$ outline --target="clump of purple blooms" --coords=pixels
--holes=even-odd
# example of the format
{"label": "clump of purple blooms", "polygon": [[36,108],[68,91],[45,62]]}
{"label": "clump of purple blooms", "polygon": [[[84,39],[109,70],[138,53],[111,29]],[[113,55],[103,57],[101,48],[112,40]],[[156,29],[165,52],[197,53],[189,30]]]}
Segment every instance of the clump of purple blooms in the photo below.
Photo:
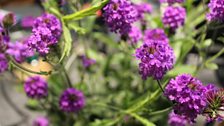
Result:
{"label": "clump of purple blooms", "polygon": [[171,126],[187,126],[185,125],[189,122],[188,121],[184,116],[176,114],[172,111],[169,115],[168,125],[169,124]]}
{"label": "clump of purple blooms", "polygon": [[30,77],[25,81],[24,85],[24,89],[28,97],[32,98],[37,99],[43,98],[48,96],[48,86],[47,81],[43,78],[39,76],[32,76],[34,77]]}
{"label": "clump of purple blooms", "polygon": [[160,3],[168,3],[169,5],[177,3],[182,3],[186,0],[160,0]]}
{"label": "clump of purple blooms", "polygon": [[1,73],[7,70],[8,68],[8,61],[4,53],[0,53],[0,73]]}
{"label": "clump of purple blooms", "polygon": [[110,0],[108,4],[103,8],[104,14],[103,12],[103,17],[105,22],[108,26],[112,32],[119,33],[122,35],[124,35],[128,34],[131,29],[133,23],[137,20],[138,12],[134,6],[131,2],[132,1],[126,0]]}
{"label": "clump of purple blooms", "polygon": [[150,14],[151,13],[153,9],[151,4],[147,3],[139,3],[141,4],[136,4],[135,6],[138,12],[138,14],[137,18],[141,20],[144,18],[144,14],[148,14],[146,13]]}
{"label": "clump of purple blooms", "polygon": [[33,122],[33,126],[49,126],[49,120],[45,117],[40,117],[36,118]]}
{"label": "clump of purple blooms", "polygon": [[164,93],[167,98],[175,103],[174,108],[174,112],[187,118],[190,122],[194,122],[194,120],[197,116],[197,115],[202,113],[202,112],[206,106],[206,102],[205,93],[207,92],[207,88],[206,87],[202,85],[201,81],[196,78],[195,78],[188,74],[181,74],[183,75],[178,75],[175,79],[171,79],[165,89],[165,93]]}
{"label": "clump of purple blooms", "polygon": [[88,56],[82,55],[84,56],[81,56],[83,66],[86,68],[88,68],[97,62],[93,59],[86,57]]}
{"label": "clump of purple blooms", "polygon": [[12,56],[13,56],[13,57],[16,61],[20,63],[24,61],[26,58],[34,55],[33,51],[29,49],[28,45],[20,42],[17,42],[13,43],[9,43],[8,46],[8,50],[7,48],[6,53]]}
{"label": "clump of purple blooms", "polygon": [[158,28],[156,29],[149,29],[145,31],[144,40],[145,42],[149,40],[153,40],[160,41],[167,43],[169,43],[169,40],[163,29]]}
{"label": "clump of purple blooms", "polygon": [[139,67],[139,72],[141,75],[143,79],[147,79],[147,77],[154,77],[152,78],[158,80],[162,79],[162,78],[167,71],[173,68],[173,66],[175,58],[173,50],[167,42],[156,40],[151,39],[144,42],[142,46],[136,50],[136,54],[135,55],[138,60],[140,60]]}
{"label": "clump of purple blooms", "polygon": [[137,27],[136,26],[132,26],[132,28],[130,32],[128,33],[129,43],[134,45],[137,44],[138,41],[142,39],[142,34],[141,30]]}
{"label": "clump of purple blooms", "polygon": [[73,88],[69,88],[65,90],[62,94],[60,98],[59,103],[61,110],[67,112],[76,112],[80,110],[84,107],[85,103],[85,99],[83,93],[80,91],[76,89]]}
{"label": "clump of purple blooms", "polygon": [[179,6],[177,7],[169,6],[165,8],[162,18],[162,21],[165,27],[170,28],[173,30],[175,30],[180,27],[184,25],[186,16],[186,12],[185,8]]}
{"label": "clump of purple blooms", "polygon": [[39,55],[45,55],[49,53],[50,47],[56,45],[58,42],[58,38],[59,40],[62,30],[60,20],[55,16],[54,15],[45,13],[46,14],[44,14],[36,19],[34,23],[34,25],[32,31],[33,32],[29,39],[28,43],[29,47],[35,50],[41,54]]}
{"label": "clump of purple blooms", "polygon": [[224,21],[224,10],[223,12],[224,8],[224,1],[222,0],[210,0],[210,4],[209,2],[208,6],[210,10],[208,14],[207,15],[207,19],[210,21]]}

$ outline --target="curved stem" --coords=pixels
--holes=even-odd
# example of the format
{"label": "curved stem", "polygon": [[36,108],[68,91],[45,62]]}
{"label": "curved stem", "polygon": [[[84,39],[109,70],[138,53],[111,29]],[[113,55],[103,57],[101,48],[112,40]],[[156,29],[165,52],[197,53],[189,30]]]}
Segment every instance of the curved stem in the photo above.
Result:
{"label": "curved stem", "polygon": [[47,71],[49,72],[43,71],[39,71],[41,72],[34,71],[26,68],[17,63],[14,59],[10,57],[10,59],[11,63],[19,69],[25,72],[35,74],[43,75],[47,75],[51,74],[52,71]]}
{"label": "curved stem", "polygon": [[161,114],[169,111],[172,110],[172,107],[167,107],[169,108],[166,108],[162,110],[157,111],[149,113],[150,116]]}
{"label": "curved stem", "polygon": [[157,82],[159,86],[163,93],[164,93],[164,90],[161,84],[160,80],[157,80]]}

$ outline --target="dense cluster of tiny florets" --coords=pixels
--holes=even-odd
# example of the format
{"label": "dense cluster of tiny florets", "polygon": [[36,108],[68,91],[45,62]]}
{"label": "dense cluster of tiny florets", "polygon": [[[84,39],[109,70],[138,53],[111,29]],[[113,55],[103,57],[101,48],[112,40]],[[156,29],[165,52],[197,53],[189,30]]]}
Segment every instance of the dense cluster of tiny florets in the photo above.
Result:
{"label": "dense cluster of tiny florets", "polygon": [[163,29],[158,28],[156,29],[149,29],[145,31],[144,40],[144,42],[148,42],[146,41],[151,40],[161,41],[167,43],[169,42],[169,40]]}
{"label": "dense cluster of tiny florets", "polygon": [[223,12],[224,8],[224,1],[222,0],[210,0],[210,4],[209,2],[208,6],[210,10],[208,14],[207,15],[207,19],[210,21],[215,20],[220,21],[224,21],[224,10]]}
{"label": "dense cluster of tiny florets", "polygon": [[174,108],[174,112],[177,114],[184,116],[193,122],[195,118],[196,118],[198,114],[201,114],[206,105],[206,101],[205,94],[207,90],[205,86],[202,85],[201,81],[195,78],[188,74],[181,74],[183,75],[178,75],[175,79],[171,79],[165,89],[165,96],[167,96],[169,100],[173,101],[175,103]]}
{"label": "dense cluster of tiny florets", "polygon": [[80,110],[84,107],[85,103],[85,99],[83,93],[80,91],[76,89],[73,88],[69,88],[65,90],[62,94],[60,98],[59,103],[61,110],[67,112],[76,112]]}
{"label": "dense cluster of tiny florets", "polygon": [[168,125],[169,124],[171,126],[186,126],[186,125],[188,121],[184,116],[176,114],[173,112],[172,111],[169,115]]}
{"label": "dense cluster of tiny florets", "polygon": [[6,54],[0,53],[0,73],[1,73],[7,70],[8,68],[8,61],[5,55]]}
{"label": "dense cluster of tiny florets", "polygon": [[164,12],[163,15],[162,19],[164,26],[172,29],[173,30],[174,30],[184,25],[186,16],[186,12],[185,8],[181,7],[177,7],[169,6],[167,7],[166,7]]}
{"label": "dense cluster of tiny florets", "polygon": [[129,39],[129,43],[135,45],[138,41],[142,39],[142,33],[140,29],[138,27],[132,26],[132,28],[130,32],[128,34]]}
{"label": "dense cluster of tiny florets", "polygon": [[46,81],[46,80],[39,76],[33,76],[35,77],[30,77],[25,81],[24,85],[24,89],[28,97],[33,98],[39,99],[42,98],[46,97],[48,94],[48,85]]}
{"label": "dense cluster of tiny florets", "polygon": [[135,6],[138,12],[138,14],[137,18],[141,20],[142,19],[144,18],[144,14],[150,14],[151,13],[153,9],[151,4],[147,3],[139,3],[141,4],[136,4]]}
{"label": "dense cluster of tiny florets", "polygon": [[34,25],[32,31],[33,32],[29,39],[28,43],[31,48],[34,49],[42,55],[47,55],[45,54],[49,53],[50,47],[58,43],[58,38],[59,40],[62,30],[60,20],[55,16],[51,14],[47,14],[47,13],[39,17],[34,21]]}
{"label": "dense cluster of tiny florets", "polygon": [[102,9],[104,10],[103,17],[106,23],[110,29],[112,31],[116,33],[120,33],[122,35],[126,35],[131,29],[131,24],[137,20],[138,13],[136,9],[132,3],[128,0],[110,0],[110,2]]}
{"label": "dense cluster of tiny florets", "polygon": [[149,40],[145,42],[144,42],[142,46],[136,50],[136,54],[135,55],[138,60],[140,60],[139,67],[139,72],[141,75],[143,79],[147,79],[147,77],[151,77],[151,76],[155,79],[162,79],[162,78],[167,71],[173,68],[174,61],[175,59],[173,50],[168,43],[162,41],[154,40]]}

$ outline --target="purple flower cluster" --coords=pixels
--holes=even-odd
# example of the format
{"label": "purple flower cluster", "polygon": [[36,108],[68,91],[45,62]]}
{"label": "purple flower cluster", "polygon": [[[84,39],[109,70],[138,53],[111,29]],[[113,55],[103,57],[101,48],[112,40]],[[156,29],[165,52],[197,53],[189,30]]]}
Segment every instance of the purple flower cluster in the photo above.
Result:
{"label": "purple flower cluster", "polygon": [[186,0],[160,0],[160,3],[167,3],[171,5],[172,4],[178,3],[182,3]]}
{"label": "purple flower cluster", "polygon": [[24,89],[28,97],[38,99],[46,97],[48,94],[48,84],[47,84],[46,80],[39,76],[33,76],[35,77],[30,77],[25,81],[24,85]]}
{"label": "purple flower cluster", "polygon": [[87,58],[87,57],[83,55],[82,57],[81,55],[82,61],[82,63],[85,68],[87,68],[96,63],[97,62],[93,59]]}
{"label": "purple flower cluster", "polygon": [[144,40],[145,42],[149,40],[153,40],[160,41],[167,43],[169,43],[169,40],[163,29],[158,28],[156,29],[149,29],[145,31]]}
{"label": "purple flower cluster", "polygon": [[140,29],[138,27],[132,26],[132,28],[130,32],[128,34],[129,39],[129,43],[134,45],[137,44],[138,41],[142,39],[142,33]]}
{"label": "purple flower cluster", "polygon": [[50,47],[58,43],[58,38],[59,40],[62,30],[60,20],[55,16],[54,15],[45,13],[46,14],[44,14],[36,19],[34,23],[34,25],[32,31],[33,32],[29,39],[28,44],[31,48],[36,50],[36,51],[40,53],[40,55],[45,55],[49,53]]}
{"label": "purple flower cluster", "polygon": [[189,122],[188,121],[184,116],[176,114],[173,112],[172,111],[169,115],[168,125],[169,124],[171,126],[187,126],[185,125]]}
{"label": "purple flower cluster", "polygon": [[152,12],[153,9],[151,4],[147,3],[142,3],[140,4],[136,4],[135,6],[138,12],[138,17],[137,18],[141,20],[142,19],[144,18],[144,14],[147,13],[148,13],[148,14]]}
{"label": "purple flower cluster", "polygon": [[184,25],[186,16],[186,12],[185,8],[181,7],[177,7],[169,6],[167,7],[166,7],[164,12],[163,14],[162,21],[165,27],[172,28],[170,29],[174,30]]}
{"label": "purple flower cluster", "polygon": [[178,75],[175,79],[171,79],[165,89],[165,93],[164,93],[167,98],[175,103],[174,108],[174,112],[185,117],[191,121],[193,122],[197,115],[202,113],[202,112],[206,106],[206,102],[205,93],[206,93],[208,89],[204,86],[202,84],[199,80],[195,78],[188,74],[181,74],[183,75]]}
{"label": "purple flower cluster", "polygon": [[110,29],[112,31],[116,33],[120,33],[122,35],[126,35],[131,29],[131,24],[135,22],[137,19],[138,13],[136,9],[132,3],[128,0],[110,0],[110,2],[102,9],[104,10],[103,17],[106,23]]}
{"label": "purple flower cluster", "polygon": [[39,117],[35,119],[33,123],[33,126],[49,126],[49,120],[45,117]]}
{"label": "purple flower cluster", "polygon": [[24,17],[21,21],[21,26],[25,28],[32,28],[34,24],[34,22],[36,18],[32,16],[26,16],[28,17]]}
{"label": "purple flower cluster", "polygon": [[69,88],[65,90],[62,94],[60,98],[59,103],[61,110],[67,112],[76,112],[80,110],[84,107],[85,103],[85,99],[83,93],[80,91],[76,89],[73,88]]}
{"label": "purple flower cluster", "polygon": [[175,59],[173,50],[168,43],[167,43],[163,41],[150,39],[150,40],[145,41],[141,47],[136,50],[136,54],[135,55],[138,60],[140,60],[139,67],[139,72],[141,75],[143,79],[148,79],[146,78],[152,76],[152,77],[157,80],[162,79],[162,78],[167,71],[173,68],[174,60]]}
{"label": "purple flower cluster", "polygon": [[210,21],[216,20],[217,21],[224,21],[224,10],[223,12],[224,8],[224,1],[222,0],[210,0],[210,4],[209,2],[208,6],[210,10],[210,11],[207,15],[207,19]]}
{"label": "purple flower cluster", "polygon": [[5,55],[6,54],[0,53],[0,73],[1,73],[7,70],[8,68],[8,61]]}
{"label": "purple flower cluster", "polygon": [[8,50],[7,48],[6,53],[12,56],[13,56],[13,57],[16,61],[20,63],[24,61],[25,59],[26,58],[34,55],[34,52],[33,51],[29,49],[28,45],[20,42],[17,42],[13,43],[9,43],[8,46]]}

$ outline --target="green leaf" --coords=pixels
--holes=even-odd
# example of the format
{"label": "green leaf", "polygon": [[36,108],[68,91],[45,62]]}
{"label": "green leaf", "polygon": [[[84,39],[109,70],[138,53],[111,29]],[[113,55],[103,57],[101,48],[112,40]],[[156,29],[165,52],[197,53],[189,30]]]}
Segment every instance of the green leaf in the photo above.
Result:
{"label": "green leaf", "polygon": [[129,113],[129,115],[133,117],[146,126],[157,126],[155,124],[140,116],[135,113]]}
{"label": "green leaf", "polygon": [[64,48],[59,62],[61,62],[64,58],[65,56],[69,56],[72,46],[72,39],[71,34],[68,28],[65,24],[66,23],[62,22],[63,28],[63,32],[64,44]]}
{"label": "green leaf", "polygon": [[78,33],[82,35],[86,34],[87,30],[86,32],[86,29],[83,28],[78,26],[78,25],[73,22],[71,23],[69,23],[68,26],[69,28],[74,30]]}
{"label": "green leaf", "polygon": [[96,11],[97,11],[99,10],[107,4],[108,1],[109,3],[109,0],[103,0],[102,2],[89,8],[85,9],[69,15],[64,16],[63,19],[64,20],[66,21],[77,20],[81,19],[87,16],[95,15]]}
{"label": "green leaf", "polygon": [[173,77],[178,75],[179,74],[185,73],[192,74],[193,74],[196,69],[196,66],[186,65],[178,65],[180,66],[175,66],[174,69],[173,69],[167,73],[168,76]]}
{"label": "green leaf", "polygon": [[90,126],[113,126],[121,119],[119,118],[111,120],[108,119],[100,120],[95,120],[95,122],[91,123]]}
{"label": "green leaf", "polygon": [[214,63],[205,63],[205,67],[209,69],[214,70],[218,69],[218,65]]}

